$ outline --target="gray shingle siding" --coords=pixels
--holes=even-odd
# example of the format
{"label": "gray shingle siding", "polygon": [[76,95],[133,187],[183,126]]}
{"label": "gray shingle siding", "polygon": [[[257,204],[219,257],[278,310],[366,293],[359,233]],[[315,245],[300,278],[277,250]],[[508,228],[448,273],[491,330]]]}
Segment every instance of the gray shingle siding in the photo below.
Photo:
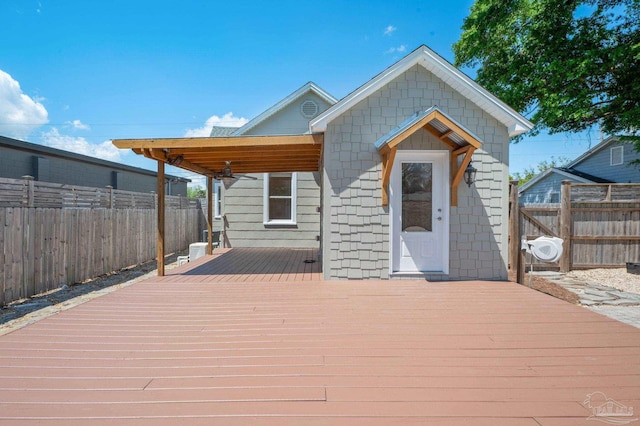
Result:
{"label": "gray shingle siding", "polygon": [[[504,126],[423,68],[416,65],[376,93],[362,101],[329,124],[325,133],[324,162],[326,172],[323,178],[324,188],[323,249],[324,279],[385,279],[389,277],[389,208],[382,206],[380,181],[381,177],[381,159],[374,146],[375,141],[417,111],[436,105],[484,141],[483,147],[474,154],[474,164],[479,170],[476,184],[470,188],[463,184],[459,186],[458,207],[450,207],[450,271],[448,275],[435,275],[426,277],[435,280],[458,279],[506,279],[508,190],[502,184],[508,180],[508,132]],[[446,149],[445,145],[430,134],[421,130],[399,145],[403,149]]]}

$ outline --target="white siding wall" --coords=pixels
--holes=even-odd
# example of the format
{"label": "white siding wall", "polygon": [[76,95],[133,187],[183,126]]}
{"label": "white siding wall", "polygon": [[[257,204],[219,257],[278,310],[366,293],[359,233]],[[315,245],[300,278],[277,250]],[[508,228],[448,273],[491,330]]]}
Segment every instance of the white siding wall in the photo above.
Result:
{"label": "white siding wall", "polygon": [[[504,126],[421,67],[416,66],[330,123],[325,134],[324,160],[325,166],[324,184],[323,265],[325,279],[387,279],[389,269],[389,226],[388,207],[381,206],[381,161],[373,143],[415,112],[436,105],[484,141],[484,147],[474,154],[474,165],[478,170],[477,183],[469,189],[464,183],[459,187],[458,207],[451,207],[450,234],[450,272],[448,276],[434,275],[428,279],[506,279],[508,211],[508,133]],[[403,149],[442,149],[446,146],[421,130],[400,145]]]}

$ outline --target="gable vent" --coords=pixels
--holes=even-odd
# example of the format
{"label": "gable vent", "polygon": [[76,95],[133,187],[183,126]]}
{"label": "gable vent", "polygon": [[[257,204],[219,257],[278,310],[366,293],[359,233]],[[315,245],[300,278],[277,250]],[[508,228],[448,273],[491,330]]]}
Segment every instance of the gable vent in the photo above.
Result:
{"label": "gable vent", "polygon": [[319,108],[317,103],[312,100],[305,100],[301,105],[301,114],[306,118],[311,118],[315,117],[318,113]]}

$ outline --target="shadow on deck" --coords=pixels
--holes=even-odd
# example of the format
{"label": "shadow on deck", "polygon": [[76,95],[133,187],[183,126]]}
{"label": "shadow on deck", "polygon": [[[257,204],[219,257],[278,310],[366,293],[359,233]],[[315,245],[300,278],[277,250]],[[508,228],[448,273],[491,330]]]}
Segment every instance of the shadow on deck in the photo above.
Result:
{"label": "shadow on deck", "polygon": [[318,259],[318,248],[223,248],[215,249],[212,255],[201,258],[167,272],[167,275],[159,280],[175,282],[186,281],[209,281],[216,282],[220,281],[269,282],[294,281],[322,281],[321,265]]}

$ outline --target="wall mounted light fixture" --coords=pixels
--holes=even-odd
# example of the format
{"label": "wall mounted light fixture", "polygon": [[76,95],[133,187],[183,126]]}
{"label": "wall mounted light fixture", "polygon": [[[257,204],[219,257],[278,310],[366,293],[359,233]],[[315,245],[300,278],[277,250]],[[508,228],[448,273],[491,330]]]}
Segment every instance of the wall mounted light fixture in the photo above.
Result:
{"label": "wall mounted light fixture", "polygon": [[474,183],[476,179],[477,169],[473,166],[471,162],[470,162],[465,170],[464,175],[464,180],[467,184],[469,187]]}

